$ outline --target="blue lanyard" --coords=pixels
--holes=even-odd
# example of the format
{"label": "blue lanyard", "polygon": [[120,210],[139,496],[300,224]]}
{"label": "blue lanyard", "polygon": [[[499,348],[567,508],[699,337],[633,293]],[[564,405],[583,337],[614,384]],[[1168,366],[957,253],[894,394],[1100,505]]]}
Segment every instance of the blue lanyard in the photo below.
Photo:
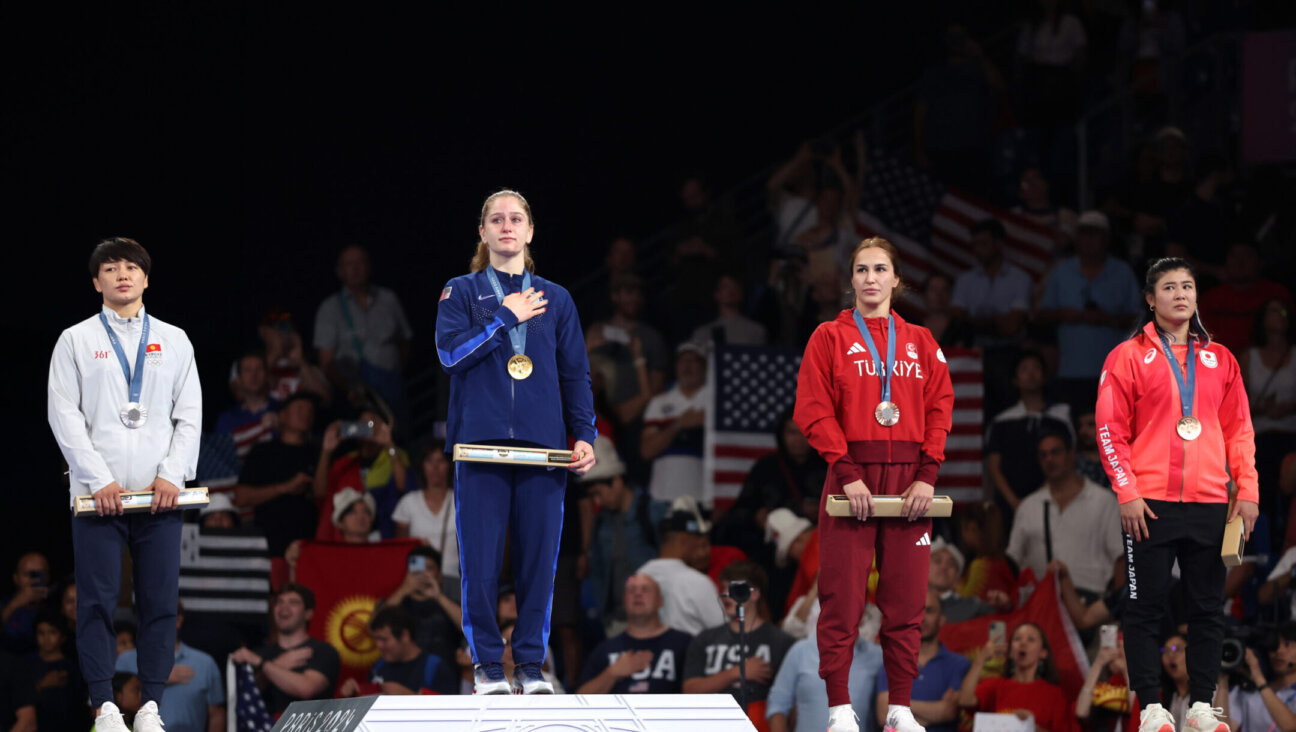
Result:
{"label": "blue lanyard", "polygon": [[[526,338],[526,323],[520,323],[509,330],[509,337],[515,354],[523,354],[525,350]],[[492,266],[486,266],[486,272],[498,303],[502,305],[505,295],[498,278]],[[524,269],[522,285],[522,293],[531,288],[531,276],[529,271]]]}
{"label": "blue lanyard", "polygon": [[1195,381],[1194,339],[1190,336],[1187,353],[1187,370],[1186,383],[1184,374],[1175,358],[1167,337],[1158,327],[1157,331],[1162,347],[1162,352],[1169,362],[1177,381],[1181,404],[1182,416],[1192,416],[1192,411]]}
{"label": "blue lanyard", "polygon": [[891,378],[895,360],[895,350],[896,338],[894,320],[892,315],[888,314],[888,335],[887,356],[885,368],[881,361],[878,350],[861,314],[855,308],[853,315],[857,326],[863,338],[874,363],[875,369],[882,381],[882,401],[891,402]]}
{"label": "blue lanyard", "polygon": [[111,344],[115,352],[129,386],[129,401],[133,403],[139,403],[142,392],[143,370],[149,333],[149,317],[147,313],[143,315],[142,332],[135,363],[135,368],[132,376],[125,353],[102,310],[99,317],[107,333]]}

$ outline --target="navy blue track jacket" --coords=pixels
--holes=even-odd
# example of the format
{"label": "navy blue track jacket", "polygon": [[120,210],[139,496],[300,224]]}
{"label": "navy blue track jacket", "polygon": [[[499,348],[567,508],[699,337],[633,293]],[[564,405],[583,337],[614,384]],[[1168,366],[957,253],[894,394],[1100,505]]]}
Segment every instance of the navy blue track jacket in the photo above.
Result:
{"label": "navy blue track jacket", "polygon": [[[552,281],[533,275],[531,285],[547,299],[546,311],[528,320],[525,353],[535,364],[531,377],[517,382],[507,374],[506,363],[514,354],[507,331],[519,323],[513,312],[498,303],[485,270],[452,279],[442,292],[437,314],[436,345],[441,367],[451,375],[451,402],[448,410],[446,444],[448,452],[455,443],[480,443],[504,439],[520,440],[555,449],[567,449],[569,434],[592,445],[596,435],[588,358],[576,308],[568,291]],[[495,272],[506,295],[521,290],[522,276]]]}

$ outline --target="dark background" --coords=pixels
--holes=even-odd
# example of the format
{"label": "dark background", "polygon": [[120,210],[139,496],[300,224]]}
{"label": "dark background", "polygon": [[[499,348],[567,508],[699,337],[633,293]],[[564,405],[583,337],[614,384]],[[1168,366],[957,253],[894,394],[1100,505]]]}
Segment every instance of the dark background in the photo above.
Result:
{"label": "dark background", "polygon": [[[678,183],[688,172],[703,171],[719,191],[789,155],[802,140],[821,134],[915,78],[936,52],[946,5],[921,2],[910,7],[784,18],[733,17],[632,17],[620,5],[594,15],[405,16],[366,9],[355,15],[324,16],[314,9],[149,5],[107,8],[25,7],[4,12],[3,166],[11,336],[4,397],[11,468],[4,477],[1,575],[19,553],[38,548],[52,558],[55,577],[71,570],[62,461],[45,420],[48,358],[60,331],[99,309],[85,261],[97,239],[115,234],[137,238],[155,258],[146,303],[155,316],[186,329],[197,350],[208,425],[230,401],[225,385],[229,363],[255,339],[255,325],[269,306],[288,308],[308,338],[318,302],[337,288],[332,265],[341,247],[358,242],[372,252],[376,282],[399,293],[415,329],[413,372],[429,366],[436,297],[446,280],[467,270],[481,199],[503,185],[523,191],[533,206],[537,228],[534,250],[542,273],[567,282],[601,264],[605,244],[615,235],[647,236],[668,226],[679,216]],[[970,25],[992,25],[1013,3],[980,3]]]}

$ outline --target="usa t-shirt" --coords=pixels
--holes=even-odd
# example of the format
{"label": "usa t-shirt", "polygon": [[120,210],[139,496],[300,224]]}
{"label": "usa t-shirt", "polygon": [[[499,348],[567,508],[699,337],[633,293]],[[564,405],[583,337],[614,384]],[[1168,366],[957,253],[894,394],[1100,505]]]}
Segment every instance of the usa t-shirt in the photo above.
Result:
{"label": "usa t-shirt", "polygon": [[623,653],[634,651],[650,651],[654,656],[646,668],[616,682],[609,692],[614,694],[635,693],[658,694],[674,694],[682,692],[683,670],[687,650],[693,637],[684,632],[668,628],[665,632],[651,638],[636,638],[624,633],[604,641],[593,650],[586,662],[578,684],[583,685],[596,677],[611,665]]}

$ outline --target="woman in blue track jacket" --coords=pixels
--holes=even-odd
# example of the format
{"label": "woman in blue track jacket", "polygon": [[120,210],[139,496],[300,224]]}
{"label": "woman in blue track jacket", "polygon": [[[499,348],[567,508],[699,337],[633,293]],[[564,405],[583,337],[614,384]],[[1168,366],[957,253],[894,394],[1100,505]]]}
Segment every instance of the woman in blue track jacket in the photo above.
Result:
{"label": "woman in blue track jacket", "polygon": [[[568,470],[583,476],[595,463],[592,445],[596,435],[588,360],[576,309],[570,294],[561,286],[532,274],[534,267],[528,248],[534,232],[530,207],[519,193],[503,189],[485,199],[479,226],[480,241],[469,274],[452,279],[443,290],[438,307],[436,337],[438,356],[451,381],[446,443],[502,444],[566,449],[569,434],[574,437],[574,462],[566,469],[460,462],[455,465],[455,494],[459,541],[464,632],[475,663],[475,694],[553,693],[541,673],[550,631],[550,616]],[[498,586],[507,530],[510,537],[519,616],[511,642],[516,671],[511,688],[502,667],[504,644],[496,619]]]}

